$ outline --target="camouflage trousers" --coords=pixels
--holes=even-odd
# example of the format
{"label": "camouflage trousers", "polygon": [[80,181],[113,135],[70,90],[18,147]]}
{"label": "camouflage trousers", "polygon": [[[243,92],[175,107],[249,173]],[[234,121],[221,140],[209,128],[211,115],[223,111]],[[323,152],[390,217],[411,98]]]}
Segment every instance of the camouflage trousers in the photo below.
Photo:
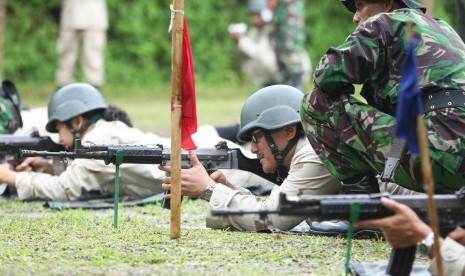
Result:
{"label": "camouflage trousers", "polygon": [[[301,109],[302,123],[310,143],[329,172],[336,178],[342,181],[354,176],[370,173],[381,174],[388,156],[391,150],[395,120],[393,116],[386,114],[350,95],[344,94],[338,99],[332,99],[318,89],[314,89],[304,97]],[[424,119],[428,135],[429,153],[431,158],[432,172],[435,184],[435,191],[439,193],[451,193],[465,185],[465,164],[462,151],[452,152],[450,145],[439,147],[431,147],[440,141],[444,144],[451,143],[460,143],[454,147],[462,150],[465,146],[464,140],[465,133],[453,133],[461,137],[445,139],[434,132],[435,128],[431,127],[437,118],[447,118],[448,114],[438,114],[430,111]],[[394,178],[395,183],[408,189],[419,191],[423,191],[422,175],[420,158],[412,155],[407,151],[404,155]],[[451,112],[460,113],[456,109],[450,108]],[[459,118],[465,122],[465,114]]]}

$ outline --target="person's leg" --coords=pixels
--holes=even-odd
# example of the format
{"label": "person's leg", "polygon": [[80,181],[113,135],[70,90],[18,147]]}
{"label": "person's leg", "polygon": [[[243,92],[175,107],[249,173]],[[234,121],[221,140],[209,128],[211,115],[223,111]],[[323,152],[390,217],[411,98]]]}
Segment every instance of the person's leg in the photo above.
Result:
{"label": "person's leg", "polygon": [[[351,96],[342,96],[338,99],[332,99],[318,90],[314,90],[305,97],[301,112],[304,129],[311,144],[325,166],[334,177],[346,184],[353,184],[369,185],[375,183],[372,177],[382,173],[387,157],[391,150],[395,118],[376,109],[362,102]],[[447,131],[440,128],[431,128],[428,135],[430,147],[428,151],[431,158],[431,167],[437,192],[452,192],[465,185],[465,163],[464,158],[457,154],[449,153],[444,149],[433,149],[432,144],[441,142],[440,136],[433,132]],[[413,156],[408,150],[402,158],[399,168],[396,172],[393,182],[405,188],[416,191],[423,191],[422,173],[420,158]],[[447,119],[447,114],[430,112],[425,117],[425,125],[428,126]],[[456,138],[457,142],[456,148],[463,148],[463,144]],[[354,192],[360,192],[359,186],[355,185]],[[369,193],[373,189],[367,188]],[[366,181],[371,184],[362,184]],[[449,132],[449,136],[454,134]]]}
{"label": "person's leg", "polygon": [[[336,100],[331,99],[319,90],[314,90],[305,97],[302,113],[303,125],[310,143],[329,172],[336,178],[346,184],[346,188],[352,187],[356,193],[361,192],[361,185],[368,185],[365,189],[369,192],[378,192],[375,176],[382,171],[386,157],[390,150],[390,145],[392,141],[392,126],[394,122],[393,118],[351,97],[342,97]],[[379,121],[383,121],[383,126],[379,127]]]}
{"label": "person's leg", "polygon": [[77,60],[79,53],[79,43],[80,39],[79,36],[78,31],[68,30],[61,30],[59,36],[56,49],[58,56],[58,66],[56,72],[56,83],[59,88],[67,84],[71,83],[75,81],[75,69]]}
{"label": "person's leg", "polygon": [[104,51],[106,44],[106,33],[103,29],[102,31],[84,31],[83,54],[83,69],[86,82],[96,87],[100,86],[104,83],[105,79]]}

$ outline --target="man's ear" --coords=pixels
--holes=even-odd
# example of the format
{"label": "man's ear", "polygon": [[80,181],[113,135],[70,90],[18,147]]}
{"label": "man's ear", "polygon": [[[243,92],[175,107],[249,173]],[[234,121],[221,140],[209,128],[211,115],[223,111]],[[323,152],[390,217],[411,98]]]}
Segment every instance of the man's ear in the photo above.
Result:
{"label": "man's ear", "polygon": [[79,115],[79,116],[73,118],[71,122],[72,126],[77,130],[80,130],[84,124],[85,120],[83,116]]}
{"label": "man's ear", "polygon": [[297,131],[297,129],[296,125],[291,125],[293,126],[286,126],[284,130],[285,130],[287,139],[289,140],[293,139],[296,135]]}

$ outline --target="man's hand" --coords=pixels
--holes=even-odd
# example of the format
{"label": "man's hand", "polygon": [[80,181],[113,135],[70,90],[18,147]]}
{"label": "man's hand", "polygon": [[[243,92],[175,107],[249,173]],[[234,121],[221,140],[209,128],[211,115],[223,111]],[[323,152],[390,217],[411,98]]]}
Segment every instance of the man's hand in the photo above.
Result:
{"label": "man's hand", "polygon": [[21,164],[17,165],[15,169],[20,172],[25,171],[34,171],[44,173],[53,174],[53,166],[46,159],[39,157],[27,157]]}
{"label": "man's hand", "polygon": [[355,227],[362,228],[381,228],[386,239],[391,245],[394,248],[404,248],[416,245],[420,241],[424,239],[428,234],[432,232],[432,229],[421,220],[414,211],[407,206],[390,199],[382,198],[381,203],[388,209],[395,213],[391,216],[379,219],[361,221],[355,224]]}
{"label": "man's hand", "polygon": [[[192,164],[192,167],[188,169],[181,169],[181,191],[182,195],[187,196],[201,196],[206,187],[214,181],[210,178],[206,170],[198,159],[194,150],[187,151]],[[165,190],[170,190],[171,182],[171,176],[166,176],[163,181],[162,188]],[[171,173],[171,166],[161,166],[161,164],[158,168],[168,173]]]}

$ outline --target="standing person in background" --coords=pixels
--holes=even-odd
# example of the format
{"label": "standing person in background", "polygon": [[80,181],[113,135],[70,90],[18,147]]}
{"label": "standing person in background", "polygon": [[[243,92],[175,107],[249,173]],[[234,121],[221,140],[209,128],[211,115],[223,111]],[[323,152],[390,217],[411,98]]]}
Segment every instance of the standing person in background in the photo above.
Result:
{"label": "standing person in background", "polygon": [[456,24],[455,29],[463,41],[465,41],[465,16],[464,18],[465,10],[465,0],[455,0],[455,22]]}
{"label": "standing person in background", "polygon": [[56,85],[60,87],[74,82],[76,65],[81,48],[82,48],[82,66],[84,74],[85,82],[90,84],[97,88],[103,84],[105,80],[104,51],[106,44],[106,32],[109,24],[107,6],[106,0],[64,0],[61,11],[60,26],[60,32],[57,44],[57,52],[59,59],[56,74]]}
{"label": "standing person in background", "polygon": [[268,0],[267,6],[273,13],[273,20],[274,30],[271,36],[277,57],[278,65],[281,77],[281,83],[296,87],[301,91],[305,91],[304,68],[304,62],[303,62],[305,55],[309,59],[304,47],[305,40],[304,23],[304,0]]}
{"label": "standing person in background", "polygon": [[278,67],[274,50],[270,40],[270,35],[272,31],[273,27],[270,23],[272,19],[272,14],[266,7],[266,0],[248,0],[248,7],[249,19],[251,26],[245,33],[232,27],[241,26],[238,24],[230,24],[229,35],[237,42],[237,51],[241,60],[243,70],[248,76],[252,82],[264,87],[279,83],[279,74]]}

